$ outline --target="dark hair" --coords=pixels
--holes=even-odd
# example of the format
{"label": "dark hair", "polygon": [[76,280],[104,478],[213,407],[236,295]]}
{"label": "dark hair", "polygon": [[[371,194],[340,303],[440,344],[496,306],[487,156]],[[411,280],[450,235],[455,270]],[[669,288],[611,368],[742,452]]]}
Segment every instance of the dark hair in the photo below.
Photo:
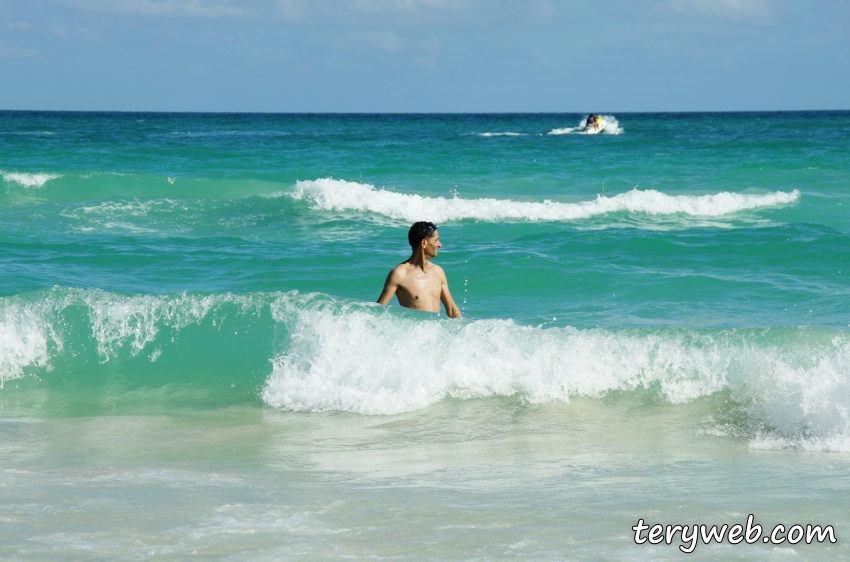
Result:
{"label": "dark hair", "polygon": [[408,240],[411,247],[415,249],[423,239],[430,238],[437,229],[437,227],[433,222],[419,221],[412,225],[408,233]]}

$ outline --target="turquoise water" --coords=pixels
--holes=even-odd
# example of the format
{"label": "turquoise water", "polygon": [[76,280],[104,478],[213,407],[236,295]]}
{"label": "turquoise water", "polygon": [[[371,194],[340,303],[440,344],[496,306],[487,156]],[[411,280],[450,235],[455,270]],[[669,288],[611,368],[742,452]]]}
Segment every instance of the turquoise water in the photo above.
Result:
{"label": "turquoise water", "polygon": [[[217,559],[341,558],[444,559],[670,559],[683,555],[673,546],[634,545],[630,528],[640,518],[666,523],[736,523],[752,512],[766,524],[834,524],[837,545],[702,545],[692,557],[760,559],[773,551],[829,560],[846,555],[850,432],[850,112],[609,115],[606,135],[583,135],[578,114],[492,115],[268,115],[0,112],[0,522],[0,553],[8,558],[163,559],[202,556]],[[415,219],[437,222],[444,246],[437,258],[466,317],[461,321],[374,304],[388,270],[409,255],[406,230]]]}

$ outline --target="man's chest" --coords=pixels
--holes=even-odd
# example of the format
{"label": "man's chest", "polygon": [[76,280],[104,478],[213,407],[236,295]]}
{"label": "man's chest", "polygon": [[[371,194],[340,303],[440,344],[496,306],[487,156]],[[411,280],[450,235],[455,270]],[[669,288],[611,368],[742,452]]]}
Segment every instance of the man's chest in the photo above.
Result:
{"label": "man's chest", "polygon": [[438,275],[420,272],[415,272],[408,277],[405,289],[410,291],[422,294],[439,295],[440,289],[440,281]]}

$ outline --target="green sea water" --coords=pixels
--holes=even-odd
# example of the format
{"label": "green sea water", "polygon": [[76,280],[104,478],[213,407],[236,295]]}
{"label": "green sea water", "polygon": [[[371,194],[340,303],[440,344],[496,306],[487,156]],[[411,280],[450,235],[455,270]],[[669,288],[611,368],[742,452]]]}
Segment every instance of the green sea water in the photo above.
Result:
{"label": "green sea water", "polygon": [[[833,561],[847,555],[850,444],[850,112],[610,114],[604,134],[584,135],[579,114],[485,115],[286,115],[0,112],[0,557],[7,559],[436,559],[663,560],[685,556],[673,545],[635,545],[631,528],[640,518],[660,523],[739,523],[751,512],[763,523],[834,525],[837,544],[701,545],[691,557],[719,559],[793,555]],[[436,221],[444,246],[436,260],[444,269],[464,320],[374,304],[389,269],[409,256],[406,231],[415,220]]]}

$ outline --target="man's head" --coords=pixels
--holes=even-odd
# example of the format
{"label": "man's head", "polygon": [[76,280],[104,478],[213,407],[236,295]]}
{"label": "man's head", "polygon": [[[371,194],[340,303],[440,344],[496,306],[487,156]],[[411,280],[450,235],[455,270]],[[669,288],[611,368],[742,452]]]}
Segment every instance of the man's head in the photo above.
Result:
{"label": "man's head", "polygon": [[424,249],[433,251],[433,255],[436,255],[436,249],[440,247],[437,231],[437,226],[432,222],[421,221],[413,224],[408,233],[408,241],[414,251],[418,248],[422,247]]}

